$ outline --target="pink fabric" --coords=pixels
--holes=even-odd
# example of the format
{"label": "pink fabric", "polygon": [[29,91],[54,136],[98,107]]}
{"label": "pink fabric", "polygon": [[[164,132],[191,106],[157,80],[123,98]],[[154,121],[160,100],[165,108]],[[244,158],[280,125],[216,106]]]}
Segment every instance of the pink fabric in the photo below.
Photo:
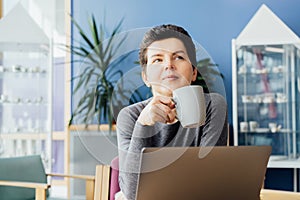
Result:
{"label": "pink fabric", "polygon": [[111,161],[111,171],[110,188],[110,200],[114,200],[114,197],[116,193],[120,191],[119,182],[118,184],[119,168],[119,159],[120,158],[116,157]]}

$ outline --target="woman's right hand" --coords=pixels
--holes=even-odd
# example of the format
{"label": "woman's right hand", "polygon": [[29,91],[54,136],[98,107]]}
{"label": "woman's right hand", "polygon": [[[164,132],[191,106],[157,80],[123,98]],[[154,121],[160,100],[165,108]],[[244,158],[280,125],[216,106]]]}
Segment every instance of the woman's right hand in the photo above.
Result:
{"label": "woman's right hand", "polygon": [[171,97],[163,96],[155,96],[143,110],[140,115],[137,121],[143,125],[149,125],[149,126],[153,125],[157,122],[167,123],[171,123],[175,121],[176,117],[175,103],[173,102]]}

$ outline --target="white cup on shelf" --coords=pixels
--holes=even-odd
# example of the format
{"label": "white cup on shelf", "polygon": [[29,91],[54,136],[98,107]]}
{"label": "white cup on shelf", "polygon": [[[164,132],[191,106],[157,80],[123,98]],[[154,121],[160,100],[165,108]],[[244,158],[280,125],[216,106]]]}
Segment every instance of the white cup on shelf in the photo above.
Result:
{"label": "white cup on shelf", "polygon": [[281,125],[277,125],[277,123],[270,123],[268,124],[270,131],[273,133],[277,133],[275,132],[280,131],[281,127]]}
{"label": "white cup on shelf", "polygon": [[248,132],[248,122],[243,122],[245,121],[241,122],[240,123],[240,131],[243,132]]}
{"label": "white cup on shelf", "polygon": [[258,122],[256,121],[250,121],[249,124],[250,130],[251,132],[255,132],[258,127]]}
{"label": "white cup on shelf", "polygon": [[251,103],[253,101],[253,97],[249,95],[244,95],[240,96],[242,97],[242,102],[245,103]]}

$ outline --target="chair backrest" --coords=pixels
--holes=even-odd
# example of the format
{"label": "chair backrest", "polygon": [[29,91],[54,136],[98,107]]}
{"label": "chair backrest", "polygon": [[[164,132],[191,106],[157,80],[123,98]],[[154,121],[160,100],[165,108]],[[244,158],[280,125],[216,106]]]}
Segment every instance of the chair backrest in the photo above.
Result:
{"label": "chair backrest", "polygon": [[[0,158],[0,180],[31,182],[43,183],[47,183],[47,178],[41,158],[39,155],[34,155],[32,156],[15,157],[7,158]],[[0,186],[0,200],[10,200],[31,199],[35,199],[35,189],[3,186]]]}
{"label": "chair backrest", "polygon": [[119,169],[119,159],[120,158],[116,157],[111,161],[111,169],[110,186],[110,190],[109,194],[110,192],[109,198],[110,200],[114,200],[114,197],[116,193],[120,191],[119,182],[118,183]]}
{"label": "chair backrest", "polygon": [[111,161],[111,165],[97,165],[96,168],[95,180],[94,191],[94,200],[112,200],[116,199],[114,197],[116,193],[120,191],[118,180],[119,172],[119,159],[120,158],[116,157]]}

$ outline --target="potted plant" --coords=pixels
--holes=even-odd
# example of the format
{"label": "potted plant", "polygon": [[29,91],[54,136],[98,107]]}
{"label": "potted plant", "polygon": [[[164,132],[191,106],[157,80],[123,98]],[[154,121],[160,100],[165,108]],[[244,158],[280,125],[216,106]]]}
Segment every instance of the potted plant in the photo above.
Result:
{"label": "potted plant", "polygon": [[221,78],[222,82],[224,78],[223,74],[221,74],[217,68],[218,66],[218,64],[212,63],[210,58],[205,58],[198,61],[197,62],[197,69],[198,71],[197,78],[194,84],[200,85],[202,86],[205,93],[216,92],[215,90],[214,92],[214,85],[217,85],[218,80],[216,80]]}
{"label": "potted plant", "polygon": [[115,84],[119,78],[123,75],[121,70],[115,68],[115,66],[125,58],[120,59],[116,62],[114,57],[122,44],[126,36],[120,39],[116,37],[120,32],[123,20],[120,21],[113,29],[111,33],[107,33],[105,25],[96,22],[94,15],[89,18],[89,34],[87,34],[79,24],[71,17],[73,23],[76,30],[78,30],[81,42],[77,45],[66,46],[74,57],[79,58],[72,61],[74,63],[80,63],[80,66],[83,66],[79,74],[78,74],[71,78],[74,83],[73,95],[77,94],[78,100],[73,110],[69,124],[70,125],[74,123],[74,121],[85,124],[86,126],[90,124],[96,124],[100,125],[105,120],[109,126],[109,131],[111,131],[114,120],[112,110],[112,96]]}

